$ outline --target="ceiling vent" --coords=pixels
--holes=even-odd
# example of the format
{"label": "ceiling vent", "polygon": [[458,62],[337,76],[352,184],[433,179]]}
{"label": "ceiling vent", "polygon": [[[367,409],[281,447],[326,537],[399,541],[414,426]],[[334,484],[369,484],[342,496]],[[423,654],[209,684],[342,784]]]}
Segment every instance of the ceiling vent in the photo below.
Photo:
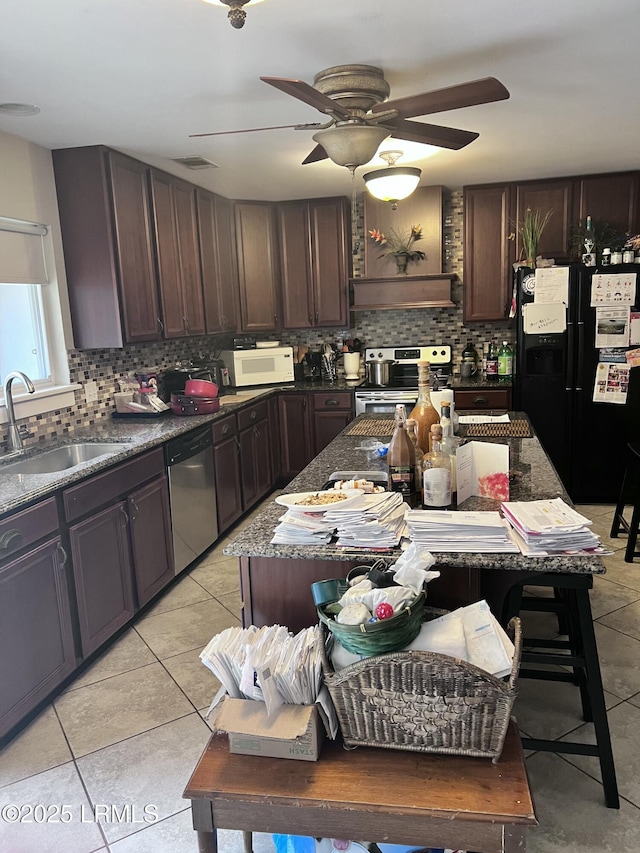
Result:
{"label": "ceiling vent", "polygon": [[177,158],[172,158],[173,161],[193,170],[215,168],[219,168],[216,164],[199,155],[192,155],[194,156],[189,156]]}

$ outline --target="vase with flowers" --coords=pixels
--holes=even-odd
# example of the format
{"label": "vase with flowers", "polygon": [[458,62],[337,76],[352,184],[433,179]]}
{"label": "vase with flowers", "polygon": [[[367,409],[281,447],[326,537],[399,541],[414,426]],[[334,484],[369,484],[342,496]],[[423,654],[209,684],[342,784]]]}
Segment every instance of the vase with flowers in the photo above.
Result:
{"label": "vase with flowers", "polygon": [[412,261],[424,260],[427,256],[424,252],[414,248],[414,244],[422,238],[421,225],[412,225],[408,231],[389,229],[386,235],[377,229],[369,230],[369,237],[383,250],[378,258],[393,257],[396,263],[398,275],[407,274],[407,264]]}
{"label": "vase with flowers", "polygon": [[[527,208],[523,217],[519,222],[514,223],[515,229],[520,239],[521,247],[520,261],[526,263],[527,267],[535,268],[539,245],[541,236],[549,221],[554,211],[550,210],[543,214],[539,210],[535,209]],[[511,232],[509,239],[515,240],[516,234]]]}

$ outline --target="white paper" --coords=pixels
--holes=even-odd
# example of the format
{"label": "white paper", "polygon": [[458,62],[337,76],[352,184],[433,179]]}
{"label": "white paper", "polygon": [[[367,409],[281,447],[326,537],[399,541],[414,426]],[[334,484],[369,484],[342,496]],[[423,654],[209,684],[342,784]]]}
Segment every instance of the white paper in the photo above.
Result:
{"label": "white paper", "polygon": [[549,303],[559,303],[568,304],[569,272],[569,267],[551,267],[549,268],[537,268],[535,271],[535,280],[534,303],[538,304]]}
{"label": "white paper", "polygon": [[602,362],[597,365],[593,397],[594,402],[622,404],[626,403],[630,365],[611,362]]}
{"label": "white paper", "polygon": [[636,346],[640,345],[640,313],[636,312],[630,312],[630,325],[629,346]]}
{"label": "white paper", "polygon": [[608,308],[600,307],[596,308],[595,348],[609,347],[614,348],[623,348],[629,345],[630,310],[628,306],[620,308]]}
{"label": "white paper", "polygon": [[525,334],[542,334],[563,333],[566,328],[566,305],[561,302],[546,302],[542,303],[528,303],[523,306],[523,330]]}
{"label": "white paper", "polygon": [[472,424],[497,423],[510,423],[510,416],[506,413],[501,415],[481,414],[471,415],[459,415],[459,424],[463,425]]}
{"label": "white paper", "polygon": [[457,449],[457,472],[458,500],[459,504],[471,496],[489,497],[499,500],[508,500],[509,488],[508,474],[509,468],[509,446],[505,444],[499,444],[471,441]]}
{"label": "white paper", "polygon": [[606,305],[634,305],[636,295],[636,279],[637,275],[634,271],[627,273],[605,274],[596,274],[592,277],[591,294],[591,306]]}

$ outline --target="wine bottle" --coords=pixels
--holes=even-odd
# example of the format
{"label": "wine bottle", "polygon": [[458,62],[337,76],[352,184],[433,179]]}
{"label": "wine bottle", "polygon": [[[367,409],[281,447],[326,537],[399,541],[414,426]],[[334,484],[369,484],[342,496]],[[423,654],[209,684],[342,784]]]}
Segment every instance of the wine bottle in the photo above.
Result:
{"label": "wine bottle", "polygon": [[418,398],[414,407],[410,413],[409,417],[416,421],[417,444],[424,454],[430,450],[430,425],[439,423],[439,416],[431,401],[429,385],[429,362],[420,361],[418,365]]}
{"label": "wine bottle", "polygon": [[397,404],[395,411],[395,426],[387,454],[389,490],[399,492],[411,507],[415,506],[416,500],[415,475],[415,454],[414,447],[406,428],[406,413],[404,404]]}
{"label": "wine bottle", "polygon": [[407,430],[414,446],[415,458],[415,474],[416,496],[416,505],[422,506],[422,466],[424,455],[417,443],[417,424],[414,419],[410,418],[406,422]]}
{"label": "wine bottle", "polygon": [[441,510],[451,508],[451,461],[449,455],[441,450],[442,429],[439,424],[434,424],[431,429],[432,450],[424,455],[423,464],[423,508]]}

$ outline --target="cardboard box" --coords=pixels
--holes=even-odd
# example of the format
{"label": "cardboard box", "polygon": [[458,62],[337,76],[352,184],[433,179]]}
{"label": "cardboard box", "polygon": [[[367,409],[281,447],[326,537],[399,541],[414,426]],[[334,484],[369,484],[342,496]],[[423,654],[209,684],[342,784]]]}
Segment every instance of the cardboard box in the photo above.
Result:
{"label": "cardboard box", "polygon": [[264,702],[231,698],[226,696],[216,719],[216,729],[228,733],[230,753],[234,753],[311,761],[318,759],[326,733],[316,706],[284,705],[269,719]]}

